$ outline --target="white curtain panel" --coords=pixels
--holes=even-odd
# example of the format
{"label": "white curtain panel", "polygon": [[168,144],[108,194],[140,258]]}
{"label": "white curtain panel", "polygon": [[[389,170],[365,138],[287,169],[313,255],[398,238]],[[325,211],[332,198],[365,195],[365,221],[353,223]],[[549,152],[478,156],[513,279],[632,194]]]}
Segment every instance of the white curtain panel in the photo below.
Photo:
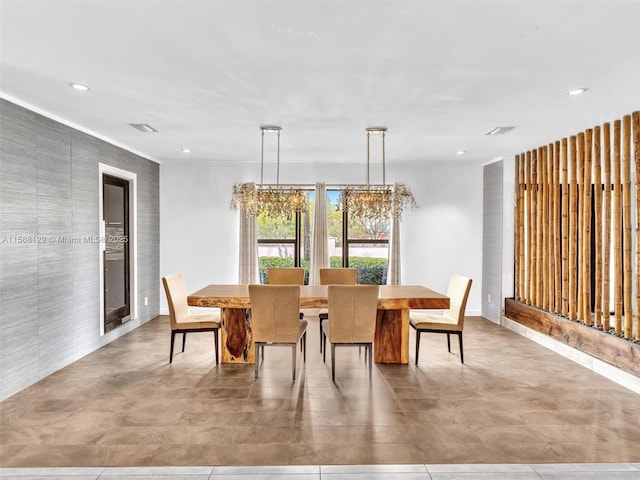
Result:
{"label": "white curtain panel", "polygon": [[313,229],[309,282],[310,285],[320,285],[319,272],[321,268],[325,268],[329,267],[328,240],[327,199],[326,183],[320,182],[316,183],[315,192],[314,218]]}
{"label": "white curtain panel", "polygon": [[260,283],[258,265],[257,236],[257,224],[255,215],[246,215],[242,207],[239,213],[240,217],[239,234],[239,284],[253,284]]}
{"label": "white curtain panel", "polygon": [[400,258],[400,218],[392,215],[391,222],[391,232],[389,242],[389,255],[388,264],[387,285],[401,285]]}

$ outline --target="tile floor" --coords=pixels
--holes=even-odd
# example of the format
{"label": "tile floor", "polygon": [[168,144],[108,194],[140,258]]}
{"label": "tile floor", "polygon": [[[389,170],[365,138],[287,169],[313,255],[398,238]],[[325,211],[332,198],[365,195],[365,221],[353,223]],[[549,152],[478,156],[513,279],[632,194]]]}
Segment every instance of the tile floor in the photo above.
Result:
{"label": "tile floor", "polygon": [[[256,466],[269,469],[289,465],[287,480],[307,474],[314,478],[351,473],[361,478],[377,478],[361,469],[419,466],[420,472],[382,472],[388,479],[392,473],[434,479],[470,478],[558,478],[568,464],[578,464],[572,478],[594,478],[602,468],[620,468],[598,478],[637,478],[640,459],[640,396],[500,326],[478,317],[468,317],[465,329],[465,365],[460,363],[455,342],[448,354],[444,335],[423,335],[419,365],[375,365],[373,380],[369,385],[366,366],[355,348],[338,350],[336,383],[331,382],[329,362],[324,364],[318,348],[317,317],[310,316],[307,363],[299,361],[296,382],[290,381],[290,348],[269,347],[257,381],[251,365],[214,365],[211,333],[189,334],[186,350],[168,364],[168,317],[158,318],[0,403],[0,474],[4,476],[30,472],[19,468],[88,467],[88,478],[117,475],[144,478],[146,467],[183,467],[211,478],[242,478],[234,468]],[[470,463],[483,470],[489,465],[506,464],[502,477],[495,472],[464,471]],[[260,468],[251,478],[263,478]]]}

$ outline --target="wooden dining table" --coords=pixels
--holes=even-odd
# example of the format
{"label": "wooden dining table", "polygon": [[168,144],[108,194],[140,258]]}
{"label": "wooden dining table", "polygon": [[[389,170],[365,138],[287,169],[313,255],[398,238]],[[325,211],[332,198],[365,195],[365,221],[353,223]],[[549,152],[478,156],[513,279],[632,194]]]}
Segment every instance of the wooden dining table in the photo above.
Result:
{"label": "wooden dining table", "polygon": [[[409,360],[409,309],[449,309],[449,297],[422,286],[408,285],[398,286],[380,286],[374,345],[374,359],[376,363],[388,363],[407,364]],[[188,296],[188,305],[196,307],[217,307],[221,309],[221,363],[255,363],[248,285],[211,284]],[[305,285],[300,287],[300,309],[328,308],[327,286]]]}

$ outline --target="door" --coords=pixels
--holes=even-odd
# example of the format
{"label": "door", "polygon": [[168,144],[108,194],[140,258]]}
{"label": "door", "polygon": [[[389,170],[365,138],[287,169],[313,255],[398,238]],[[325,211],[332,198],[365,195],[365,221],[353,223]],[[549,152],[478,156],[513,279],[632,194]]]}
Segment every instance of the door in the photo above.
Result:
{"label": "door", "polygon": [[105,333],[121,325],[130,319],[130,257],[129,234],[129,181],[103,173],[103,217],[105,228],[104,273],[104,329]]}

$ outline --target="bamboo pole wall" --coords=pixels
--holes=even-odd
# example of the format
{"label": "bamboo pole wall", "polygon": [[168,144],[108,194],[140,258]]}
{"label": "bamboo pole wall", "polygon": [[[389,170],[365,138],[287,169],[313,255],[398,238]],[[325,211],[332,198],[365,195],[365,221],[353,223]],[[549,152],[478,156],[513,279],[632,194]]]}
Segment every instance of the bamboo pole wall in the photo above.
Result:
{"label": "bamboo pole wall", "polygon": [[633,139],[635,158],[634,158],[636,177],[636,287],[636,313],[635,317],[636,321],[636,340],[640,342],[640,323],[638,319],[637,313],[640,308],[640,180],[640,112],[637,111],[632,114],[633,130]]}
{"label": "bamboo pole wall", "polygon": [[562,234],[561,241],[562,263],[562,283],[561,287],[562,307],[560,311],[561,315],[569,317],[569,301],[568,297],[569,287],[569,188],[568,177],[569,173],[568,166],[568,139],[563,137],[561,147],[561,163],[562,167],[561,186],[561,194],[562,192],[561,203],[562,212],[561,221],[561,228]]}
{"label": "bamboo pole wall", "polygon": [[602,197],[602,178],[600,140],[600,127],[595,127],[593,131],[593,178],[595,229],[595,243],[594,247],[595,255],[595,279],[596,291],[594,297],[594,322],[596,326],[602,326],[602,294],[598,286],[602,285],[603,262],[602,249],[602,234],[603,230],[602,221]]}
{"label": "bamboo pole wall", "polygon": [[570,137],[570,167],[569,208],[570,215],[569,222],[570,227],[569,246],[569,290],[567,294],[569,298],[569,318],[573,320],[577,320],[576,302],[577,282],[577,239],[578,230],[577,213],[578,209],[577,196],[578,187],[577,182],[576,140],[575,136]]}
{"label": "bamboo pole wall", "polygon": [[580,132],[577,136],[576,146],[577,146],[576,155],[578,175],[577,181],[578,185],[577,194],[577,200],[578,204],[577,208],[578,220],[577,255],[579,268],[576,269],[577,277],[577,318],[583,321],[585,317],[584,302],[584,268],[589,268],[585,263],[583,246],[584,242],[584,205],[583,207],[584,196],[584,133]]}
{"label": "bamboo pole wall", "polygon": [[556,142],[553,146],[553,167],[554,175],[552,180],[553,190],[553,214],[552,223],[554,230],[554,235],[552,243],[554,251],[554,259],[553,263],[554,269],[554,282],[555,288],[554,297],[555,301],[554,306],[554,311],[559,313],[562,309],[562,263],[561,240],[562,233],[561,230],[561,218],[562,216],[560,198],[560,142]]}
{"label": "bamboo pole wall", "polygon": [[514,258],[515,286],[514,290],[515,294],[515,299],[519,301],[523,301],[521,294],[520,272],[521,268],[520,267],[522,250],[520,248],[520,237],[521,233],[520,222],[520,206],[524,204],[523,198],[521,200],[522,183],[522,179],[520,176],[520,155],[516,155],[514,167],[515,181],[515,185],[514,226],[514,243],[516,250],[518,253]]}
{"label": "bamboo pole wall", "polygon": [[613,179],[614,201],[613,213],[614,257],[614,309],[615,333],[620,334],[622,331],[622,308],[623,304],[622,263],[622,200],[621,177],[620,148],[620,139],[621,121],[617,119],[614,123],[614,135],[613,148],[614,152],[613,161]]}
{"label": "bamboo pole wall", "polygon": [[602,288],[601,293],[602,297],[603,321],[603,330],[609,331],[610,327],[610,315],[611,311],[610,304],[610,274],[611,230],[611,148],[610,127],[610,123],[605,123],[603,127],[604,143],[604,201],[603,210],[604,216],[603,261],[603,267]]}
{"label": "bamboo pole wall", "polygon": [[631,257],[632,253],[631,234],[631,189],[630,166],[630,116],[628,115],[623,118],[623,157],[622,161],[623,167],[623,261],[624,272],[623,291],[624,333],[625,338],[631,338],[632,334],[632,307],[631,303],[632,295],[632,261]]}
{"label": "bamboo pole wall", "polygon": [[515,183],[515,294],[517,300],[559,315],[640,341],[638,314],[640,306],[640,181],[640,111],[614,121],[612,130],[610,122],[588,129],[573,136],[515,155]]}

